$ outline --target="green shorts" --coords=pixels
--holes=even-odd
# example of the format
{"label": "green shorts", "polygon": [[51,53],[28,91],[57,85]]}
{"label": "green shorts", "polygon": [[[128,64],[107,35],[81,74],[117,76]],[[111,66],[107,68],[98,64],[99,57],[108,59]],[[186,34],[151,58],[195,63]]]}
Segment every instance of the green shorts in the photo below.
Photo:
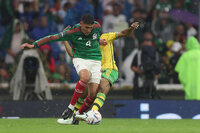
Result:
{"label": "green shorts", "polygon": [[102,72],[102,77],[109,80],[110,84],[112,85],[117,81],[118,77],[118,71],[117,71],[113,69],[104,69]]}

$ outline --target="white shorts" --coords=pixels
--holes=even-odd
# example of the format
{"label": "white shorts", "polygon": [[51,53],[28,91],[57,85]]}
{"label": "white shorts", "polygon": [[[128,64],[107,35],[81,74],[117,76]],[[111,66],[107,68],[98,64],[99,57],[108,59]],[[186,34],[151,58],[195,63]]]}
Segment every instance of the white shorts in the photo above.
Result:
{"label": "white shorts", "polygon": [[81,70],[86,69],[90,72],[91,76],[89,83],[95,83],[99,84],[101,79],[101,61],[91,60],[84,59],[80,58],[73,58],[73,64],[78,74],[79,74],[79,73]]}

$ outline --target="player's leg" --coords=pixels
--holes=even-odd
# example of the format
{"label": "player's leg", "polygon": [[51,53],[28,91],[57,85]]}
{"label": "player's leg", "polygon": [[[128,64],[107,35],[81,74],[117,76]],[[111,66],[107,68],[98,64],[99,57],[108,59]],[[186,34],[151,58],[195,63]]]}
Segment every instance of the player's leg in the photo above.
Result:
{"label": "player's leg", "polygon": [[87,62],[83,59],[78,58],[74,58],[73,61],[73,63],[77,72],[78,72],[80,79],[76,85],[75,90],[69,105],[67,109],[62,113],[62,118],[65,119],[70,118],[72,117],[76,102],[77,102],[81,95],[84,91],[87,86],[87,84],[90,79],[90,72],[88,71]]}
{"label": "player's leg", "polygon": [[97,92],[98,90],[98,86],[100,86],[96,83],[90,83],[88,87],[88,95],[85,99],[85,101],[81,107],[76,114],[83,114],[83,112],[87,111],[92,105],[94,101],[94,100],[96,97]]}
{"label": "player's leg", "polygon": [[[93,104],[92,109],[92,110],[96,110],[98,111],[103,105],[105,101],[106,97],[106,95],[109,91],[111,86],[109,80],[108,80],[104,78],[102,78],[100,82],[99,89]],[[84,120],[87,118],[86,114],[79,115],[79,114],[75,116],[77,117],[76,118]],[[84,111],[81,110],[81,109],[78,111],[82,112],[80,114]],[[88,106],[87,110],[89,108]]]}
{"label": "player's leg", "polygon": [[114,70],[110,69],[105,69],[107,70],[104,70],[102,74],[102,78],[100,82],[99,89],[95,100],[92,107],[92,110],[97,110],[97,111],[103,106],[106,99],[106,95],[107,95],[111,87],[116,81],[118,77],[118,72]]}
{"label": "player's leg", "polygon": [[76,112],[78,111],[83,104],[86,98],[88,93],[88,89],[86,88],[83,93],[78,100],[75,105],[74,113],[72,121],[73,126],[74,125],[78,125],[79,123],[79,119],[76,119],[75,116]]}
{"label": "player's leg", "polygon": [[[88,90],[87,87],[84,91],[84,92],[80,97],[76,103],[75,106],[74,111],[74,115],[76,112],[77,111],[78,111],[84,102],[84,101],[88,94]],[[73,125],[71,124],[75,125],[79,124],[79,120],[74,118],[75,117],[70,117],[72,118],[62,119],[64,118],[60,118],[56,121],[60,124],[69,125]]]}
{"label": "player's leg", "polygon": [[95,98],[96,98],[96,96],[98,89],[101,78],[101,62],[99,61],[92,61],[91,63],[90,61],[90,66],[91,66],[90,70],[92,77],[91,75],[91,80],[89,81],[88,90],[88,96],[86,98],[84,103],[76,114],[81,114],[91,107],[93,103]]}
{"label": "player's leg", "polygon": [[[98,88],[99,85],[96,83],[90,83],[88,89],[88,95],[85,99],[85,101],[81,107],[76,113],[75,118],[78,119],[85,120],[86,118],[86,114],[83,113],[86,112],[92,105],[94,101],[94,98],[95,100],[97,94]],[[79,121],[77,120],[76,120],[74,121]]]}
{"label": "player's leg", "polygon": [[98,92],[95,100],[92,107],[92,110],[99,110],[104,104],[106,97],[106,95],[109,91],[111,86],[109,81],[107,79],[103,78],[102,78],[100,82],[99,89],[99,91]]}
{"label": "player's leg", "polygon": [[[116,81],[118,78],[118,71],[111,69],[105,69],[104,71],[103,69],[102,78],[100,82],[99,89],[95,100],[92,107],[92,110],[96,110],[98,111],[103,105],[106,99],[106,95],[107,95],[111,87],[111,85],[113,85]],[[85,120],[86,119],[86,115],[82,114],[84,115],[78,115],[75,117],[81,119]]]}
{"label": "player's leg", "polygon": [[86,88],[84,91],[84,92],[80,97],[76,103],[75,105],[74,114],[78,111],[84,102],[86,97],[87,97],[88,93],[88,89]]}

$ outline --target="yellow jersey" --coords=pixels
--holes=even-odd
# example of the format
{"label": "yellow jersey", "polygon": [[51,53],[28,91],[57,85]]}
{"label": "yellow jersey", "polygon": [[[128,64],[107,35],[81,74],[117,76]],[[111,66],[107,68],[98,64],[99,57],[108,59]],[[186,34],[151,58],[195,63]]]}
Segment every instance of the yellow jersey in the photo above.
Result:
{"label": "yellow jersey", "polygon": [[107,43],[107,45],[100,45],[100,48],[102,55],[101,63],[103,71],[105,69],[113,69],[117,71],[118,71],[118,67],[116,65],[114,57],[113,45],[113,41],[117,39],[118,33],[119,32],[112,32],[110,33],[105,33],[101,35],[100,39],[105,39]]}

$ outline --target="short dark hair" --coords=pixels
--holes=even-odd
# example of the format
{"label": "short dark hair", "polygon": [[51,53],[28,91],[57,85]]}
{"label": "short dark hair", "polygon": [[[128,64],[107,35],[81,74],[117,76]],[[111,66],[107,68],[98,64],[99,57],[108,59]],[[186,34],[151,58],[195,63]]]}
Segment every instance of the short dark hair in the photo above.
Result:
{"label": "short dark hair", "polygon": [[81,21],[85,24],[94,24],[94,17],[93,16],[89,14],[86,14],[82,16]]}

